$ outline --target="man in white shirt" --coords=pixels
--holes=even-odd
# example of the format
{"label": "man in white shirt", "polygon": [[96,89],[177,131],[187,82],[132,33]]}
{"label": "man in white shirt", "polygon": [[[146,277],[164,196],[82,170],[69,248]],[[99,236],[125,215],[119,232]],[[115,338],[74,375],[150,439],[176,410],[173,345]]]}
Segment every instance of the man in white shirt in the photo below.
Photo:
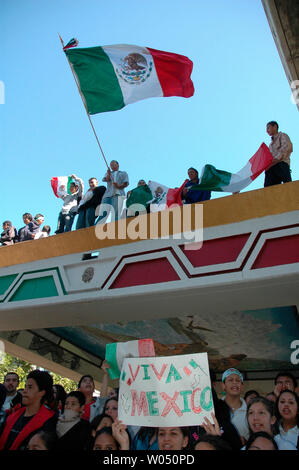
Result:
{"label": "man in white shirt", "polygon": [[58,221],[57,230],[54,232],[57,234],[66,232],[71,231],[75,215],[76,215],[76,209],[78,204],[78,200],[82,197],[84,186],[82,179],[77,177],[77,176],[73,174],[71,175],[72,181],[70,184],[69,189],[70,193],[67,192],[66,188],[63,189],[63,192],[60,193],[60,197],[63,201],[63,206],[59,214]]}
{"label": "man in white shirt", "polygon": [[244,386],[244,381],[243,376],[237,369],[231,368],[225,371],[222,376],[222,387],[226,395],[224,399],[226,403],[227,403],[231,410],[231,423],[235,426],[239,433],[241,437],[247,440],[249,436],[249,432],[246,414],[247,408],[246,402],[241,396]]}
{"label": "man in white shirt", "polygon": [[124,189],[129,185],[129,181],[128,174],[124,171],[119,171],[119,163],[115,160],[111,160],[110,167],[107,171],[102,181],[107,182],[107,188],[103,196],[102,202],[99,209],[99,216],[96,223],[105,223],[108,217],[110,212],[112,212],[112,221],[118,220],[121,216],[124,201],[125,197],[125,193]]}

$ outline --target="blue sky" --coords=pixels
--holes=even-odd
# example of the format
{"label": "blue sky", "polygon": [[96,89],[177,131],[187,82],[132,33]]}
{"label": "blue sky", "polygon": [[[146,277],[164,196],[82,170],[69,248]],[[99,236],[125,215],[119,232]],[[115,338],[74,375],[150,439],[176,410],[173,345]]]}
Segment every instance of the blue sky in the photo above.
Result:
{"label": "blue sky", "polygon": [[[2,0],[0,4],[1,27],[0,32],[0,79],[5,88],[5,103],[0,105],[1,174],[2,178],[0,215],[1,221],[10,219],[18,229],[23,225],[22,216],[24,212],[43,213],[54,233],[62,201],[55,198],[50,185],[50,177],[75,174],[84,179],[86,190],[89,178],[94,176],[101,180],[106,169],[58,37],[59,32],[66,43],[75,36],[81,47],[128,43],[187,55],[194,63],[192,78],[195,88],[194,97],[187,99],[177,97],[148,99],[128,106],[121,110],[92,116],[93,123],[108,161],[115,159],[120,162],[120,169],[128,171],[131,190],[140,178],[156,181],[170,187],[179,186],[187,176],[187,170],[191,165],[200,171],[207,162],[223,170],[235,172],[244,166],[263,141],[270,144],[264,127],[269,120],[278,120],[281,130],[288,133],[295,147],[291,164],[293,181],[299,177],[299,160],[297,155],[299,114],[298,109],[291,101],[291,92],[260,0],[152,0],[148,1],[98,0]],[[263,187],[263,174],[246,189],[251,190]],[[212,197],[221,197],[227,194],[213,193]]]}

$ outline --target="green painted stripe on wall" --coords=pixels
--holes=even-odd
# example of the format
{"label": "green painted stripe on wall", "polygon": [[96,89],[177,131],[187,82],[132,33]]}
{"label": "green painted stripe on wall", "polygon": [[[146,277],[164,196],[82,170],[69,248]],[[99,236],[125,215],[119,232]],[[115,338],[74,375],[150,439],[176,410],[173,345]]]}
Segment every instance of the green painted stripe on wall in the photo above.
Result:
{"label": "green painted stripe on wall", "polygon": [[19,274],[11,274],[13,275],[1,276],[0,279],[0,295],[3,295],[13,282],[18,275]]}
{"label": "green painted stripe on wall", "polygon": [[42,278],[28,279],[23,281],[9,301],[9,302],[18,301],[50,297],[54,297],[58,296],[58,293],[53,276],[40,277]]}

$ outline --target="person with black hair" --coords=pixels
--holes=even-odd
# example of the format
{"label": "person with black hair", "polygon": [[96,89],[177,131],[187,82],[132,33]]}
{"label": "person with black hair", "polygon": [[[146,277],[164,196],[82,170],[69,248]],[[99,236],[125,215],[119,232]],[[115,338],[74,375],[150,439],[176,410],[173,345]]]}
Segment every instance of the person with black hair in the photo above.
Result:
{"label": "person with black hair", "polygon": [[278,123],[274,121],[267,122],[266,131],[271,138],[271,142],[269,146],[269,149],[274,158],[272,165],[265,171],[264,187],[292,181],[290,169],[290,156],[293,150],[293,146],[291,141],[288,135],[284,133],[278,131],[279,127]]}
{"label": "person with black hair", "polygon": [[228,442],[223,439],[219,436],[208,434],[206,434],[201,436],[194,446],[194,450],[198,451],[205,450],[218,450],[222,451],[227,450],[225,451],[232,450],[232,449]]}
{"label": "person with black hair", "polygon": [[28,239],[28,235],[27,234],[28,230],[28,226],[31,221],[32,223],[33,218],[32,214],[31,214],[28,212],[23,214],[23,221],[25,225],[18,230],[18,242],[22,242]]}
{"label": "person with black hair", "polygon": [[99,186],[96,178],[91,178],[89,181],[90,187],[89,192],[90,190],[90,198],[85,199],[80,202],[77,208],[78,215],[77,228],[83,228],[88,227],[94,225],[95,220],[96,216],[96,210],[100,205],[104,194],[106,190],[106,187],[102,185]]}
{"label": "person with black hair", "polygon": [[64,388],[61,384],[54,384],[53,387],[53,403],[52,408],[57,410],[58,414],[63,414],[64,410],[65,402],[67,395],[67,393]]}
{"label": "person with black hair", "polygon": [[126,429],[126,425],[117,419],[112,425],[112,427],[105,427],[101,429],[96,433],[92,446],[92,450],[126,450],[130,450],[130,437]]}
{"label": "person with black hair", "polygon": [[263,431],[259,431],[261,432],[254,433],[250,436],[247,442],[244,450],[279,450],[277,444],[272,435],[269,434]]}
{"label": "person with black hair", "polygon": [[32,436],[29,442],[26,450],[32,451],[35,450],[43,450],[50,451],[54,450],[55,445],[57,441],[57,436],[55,432],[48,432],[41,430],[40,430],[35,433]]}
{"label": "person with black hair", "polygon": [[107,398],[97,397],[94,396],[95,387],[94,380],[92,376],[87,374],[80,378],[78,385],[78,390],[84,394],[85,398],[85,402],[84,411],[81,418],[91,422],[95,416],[102,413],[104,404],[106,399]]}
{"label": "person with black hair", "polygon": [[17,235],[17,231],[15,227],[13,226],[11,221],[7,220],[3,222],[3,232],[1,233],[0,240],[2,246],[7,246],[12,245],[17,242],[18,238]]}
{"label": "person with black hair", "polygon": [[82,413],[84,412],[85,398],[84,394],[79,391],[72,391],[67,396],[65,401],[64,412],[58,419],[56,430],[58,438],[54,450],[86,450],[90,447],[91,437],[91,426],[88,421],[81,419]]}
{"label": "person with black hair", "polygon": [[102,414],[95,416],[93,420],[91,422],[91,433],[93,437],[95,437],[96,433],[101,429],[104,427],[112,427],[113,421],[112,417],[106,414],[107,413],[102,413]]}
{"label": "person with black hair", "polygon": [[22,398],[22,407],[8,416],[6,423],[0,438],[0,450],[24,450],[33,434],[40,429],[51,432],[55,430],[57,420],[57,416],[54,411],[45,405],[52,400],[52,394],[53,380],[51,376],[48,372],[35,369],[28,374],[25,387]]}
{"label": "person with black hair", "polygon": [[292,443],[298,450],[299,430],[299,397],[294,391],[290,390],[283,390],[280,394],[275,404],[276,408],[276,415],[278,420],[279,426],[279,433],[281,438]]}
{"label": "person with black hair", "polygon": [[295,377],[291,372],[285,371],[280,371],[276,376],[274,380],[274,392],[277,398],[279,396],[282,391],[287,390],[295,391],[295,390],[297,386],[297,381]]}
{"label": "person with black hair", "polygon": [[38,232],[41,232],[41,226],[43,223],[45,219],[43,215],[44,214],[39,213],[37,214],[36,214],[34,218],[28,225],[28,229],[26,232],[24,240],[31,240],[35,239],[36,235],[40,233]]}
{"label": "person with black hair", "polygon": [[22,400],[22,396],[20,392],[17,390],[19,383],[19,375],[15,372],[11,371],[6,373],[3,384],[6,390],[6,397],[5,401],[3,405],[3,409],[10,414],[9,412],[17,405],[21,404]]}
{"label": "person with black hair", "polygon": [[270,392],[266,394],[265,398],[275,403],[277,398],[277,397],[274,392]]}
{"label": "person with black hair", "polygon": [[192,167],[188,169],[189,181],[186,182],[182,191],[181,197],[184,204],[188,204],[205,201],[211,199],[211,191],[206,191],[191,189],[195,185],[199,184],[199,178],[198,171]]}
{"label": "person with black hair", "polygon": [[188,447],[189,441],[190,431],[189,427],[159,427],[157,431],[158,437],[158,446],[159,450],[175,451],[179,450],[183,450]]}
{"label": "person with black hair", "polygon": [[273,437],[277,445],[279,450],[296,450],[294,445],[282,437],[279,433],[275,411],[275,406],[273,402],[263,397],[259,396],[260,397],[253,398],[249,403],[247,409],[247,419],[249,431],[249,437],[253,434],[261,431],[265,432]]}
{"label": "person with black hair", "polygon": [[245,393],[244,398],[244,399],[247,405],[248,405],[248,404],[251,400],[251,399],[255,398],[259,396],[259,393],[255,390],[249,390]]}

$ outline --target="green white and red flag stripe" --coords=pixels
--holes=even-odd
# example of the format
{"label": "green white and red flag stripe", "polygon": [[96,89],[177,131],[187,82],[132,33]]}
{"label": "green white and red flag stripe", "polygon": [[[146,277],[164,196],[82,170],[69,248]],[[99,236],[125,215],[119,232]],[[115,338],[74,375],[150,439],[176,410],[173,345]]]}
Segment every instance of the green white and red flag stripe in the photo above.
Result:
{"label": "green white and red flag stripe", "polygon": [[273,162],[273,156],[265,143],[262,143],[256,153],[252,156],[244,167],[236,173],[232,173],[225,171],[216,169],[213,165],[208,164],[204,166],[199,180],[199,184],[192,186],[189,190],[205,190],[225,192],[232,192],[230,193],[238,192],[245,188],[263,172],[269,168]]}
{"label": "green white and red flag stripe", "polygon": [[52,177],[51,180],[51,186],[56,197],[60,198],[62,195],[71,194],[70,189],[70,185],[73,181],[72,177],[68,176],[60,176],[58,177]]}
{"label": "green white and red flag stripe", "polygon": [[194,87],[191,78],[193,63],[188,57],[182,55],[134,45],[122,44],[118,45],[101,46],[85,48],[66,49],[65,53],[77,78],[77,82],[88,113],[93,114],[120,109],[127,105],[146,98],[157,97],[179,96],[187,98],[194,95]]}
{"label": "green white and red flag stripe", "polygon": [[121,373],[122,365],[124,358],[131,357],[155,357],[155,352],[154,343],[152,339],[141,339],[127,342],[123,342],[113,343],[106,344],[106,353],[105,358],[109,365],[108,372],[111,379],[115,379],[119,378]]}

